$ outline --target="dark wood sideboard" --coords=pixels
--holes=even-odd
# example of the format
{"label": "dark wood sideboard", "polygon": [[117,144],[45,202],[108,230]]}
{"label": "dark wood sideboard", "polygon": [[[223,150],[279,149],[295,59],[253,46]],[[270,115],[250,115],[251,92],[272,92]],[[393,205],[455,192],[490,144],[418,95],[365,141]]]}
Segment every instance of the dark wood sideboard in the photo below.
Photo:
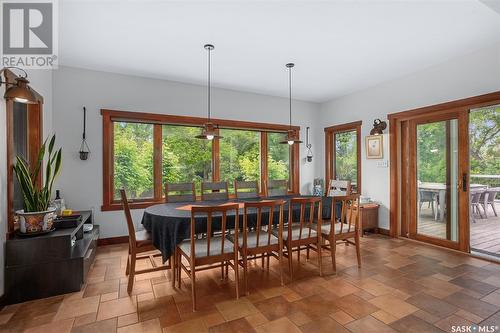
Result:
{"label": "dark wood sideboard", "polygon": [[[30,237],[15,235],[12,239],[6,240],[5,275],[5,287],[4,304],[11,304],[29,300],[53,296],[67,293],[80,291],[86,279],[87,274],[96,254],[97,241],[99,236],[99,226],[95,224],[92,231],[84,233],[83,224],[93,224],[92,211],[81,211],[82,219],[76,227],[60,229],[48,234]],[[72,246],[72,239],[76,240]]]}
{"label": "dark wood sideboard", "polygon": [[[378,233],[378,216],[379,204],[373,203],[363,203],[359,205],[361,206],[360,222],[362,229],[361,235],[363,236],[366,231],[370,230]],[[354,208],[357,210],[357,207]]]}

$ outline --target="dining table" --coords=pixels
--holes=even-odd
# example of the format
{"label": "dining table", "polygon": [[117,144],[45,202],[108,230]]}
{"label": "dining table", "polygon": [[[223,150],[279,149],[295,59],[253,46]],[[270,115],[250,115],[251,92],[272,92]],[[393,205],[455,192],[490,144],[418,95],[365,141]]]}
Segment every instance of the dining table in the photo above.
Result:
{"label": "dining table", "polygon": [[[287,195],[268,198],[251,198],[241,199],[231,198],[227,200],[187,202],[179,202],[163,203],[150,206],[145,209],[143,214],[142,223],[143,227],[151,234],[153,244],[162,254],[164,262],[173,255],[176,246],[183,241],[190,238],[191,207],[196,206],[211,206],[232,203],[239,203],[239,209],[238,213],[239,221],[239,225],[242,226],[243,216],[243,206],[244,202],[265,200],[284,200],[284,222],[288,222],[288,217],[289,203],[292,198],[307,197],[312,196],[296,195]],[[322,218],[330,220],[331,216],[331,197],[322,197]],[[195,219],[195,233],[201,233],[206,232],[206,223],[207,217],[198,215]],[[257,210],[248,209],[247,214],[248,219],[247,222],[249,226],[255,225],[257,218]],[[221,216],[214,215],[212,221],[212,230],[216,231],[220,230]],[[234,211],[227,214],[227,222],[229,226],[234,227],[235,215]],[[292,212],[294,220],[300,217],[300,205],[295,205]],[[279,215],[275,211],[273,223],[278,224]],[[305,214],[306,219],[310,209],[306,209]]]}
{"label": "dining table", "polygon": [[[446,209],[446,197],[447,185],[443,183],[427,182],[419,182],[418,187],[419,190],[434,193],[437,195],[437,205],[436,205],[438,220],[443,222]],[[475,190],[486,189],[488,185],[478,184],[470,184],[469,187],[471,190]]]}

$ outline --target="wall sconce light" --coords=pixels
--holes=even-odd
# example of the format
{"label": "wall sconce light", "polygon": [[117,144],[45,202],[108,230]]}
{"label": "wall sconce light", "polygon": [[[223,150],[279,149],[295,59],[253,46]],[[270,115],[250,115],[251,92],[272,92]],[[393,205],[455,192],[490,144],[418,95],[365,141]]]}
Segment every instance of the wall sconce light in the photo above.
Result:
{"label": "wall sconce light", "polygon": [[81,160],[87,160],[90,153],[90,150],[86,140],[86,108],[84,105],[83,110],[83,114],[84,112],[83,119],[83,131],[82,140],[79,152],[79,156]]}
{"label": "wall sconce light", "polygon": [[312,149],[312,145],[309,141],[309,133],[310,127],[306,127],[306,143],[307,153],[306,158],[307,162],[312,162],[313,156]]}
{"label": "wall sconce light", "polygon": [[373,125],[373,127],[370,132],[370,135],[382,135],[384,130],[387,128],[387,123],[384,121],[379,120],[381,119],[375,119]]}
{"label": "wall sconce light", "polygon": [[26,71],[18,67],[4,67],[0,72],[0,74],[5,72],[6,69],[15,69],[21,71],[23,74],[15,78],[15,83],[4,81],[0,81],[0,86],[4,83],[7,87],[4,98],[8,100],[12,100],[19,103],[28,104],[36,104],[38,103],[35,95],[29,86],[29,82],[27,79],[28,76]]}

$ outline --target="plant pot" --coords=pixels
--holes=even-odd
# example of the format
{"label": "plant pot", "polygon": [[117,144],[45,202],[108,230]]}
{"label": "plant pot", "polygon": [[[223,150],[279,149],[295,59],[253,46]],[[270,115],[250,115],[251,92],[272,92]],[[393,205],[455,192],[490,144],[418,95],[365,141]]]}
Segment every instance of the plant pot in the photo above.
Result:
{"label": "plant pot", "polygon": [[19,227],[19,231],[26,234],[33,233],[37,233],[46,231],[51,230],[53,225],[53,221],[56,216],[55,212],[57,208],[53,207],[49,207],[49,209],[45,211],[39,212],[31,212],[25,213],[24,210],[15,211],[18,218]]}

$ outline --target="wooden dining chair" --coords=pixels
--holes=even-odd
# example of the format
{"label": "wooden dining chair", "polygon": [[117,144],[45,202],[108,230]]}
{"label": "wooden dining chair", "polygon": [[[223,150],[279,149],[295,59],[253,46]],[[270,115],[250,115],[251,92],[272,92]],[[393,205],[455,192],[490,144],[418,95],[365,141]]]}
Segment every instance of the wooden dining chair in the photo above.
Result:
{"label": "wooden dining chair", "polygon": [[[128,275],[128,282],[127,291],[129,295],[132,292],[135,275],[169,269],[171,265],[162,265],[158,266],[155,260],[155,257],[161,257],[161,253],[154,247],[150,233],[146,230],[136,232],[131,215],[127,197],[124,189],[120,190],[122,203],[126,219],[129,239],[129,253],[127,258],[126,275]],[[136,270],[136,260],[149,259],[153,268],[149,268],[140,270]],[[138,254],[155,251],[152,253],[141,255]]]}
{"label": "wooden dining chair", "polygon": [[[224,204],[215,206],[194,206],[191,208],[190,239],[182,241],[176,248],[174,264],[176,269],[175,278],[177,280],[179,289],[181,286],[181,274],[182,270],[189,276],[191,283],[193,311],[196,311],[196,272],[202,270],[217,268],[221,267],[221,273],[224,278],[224,270],[228,265],[232,267],[235,273],[236,298],[239,298],[238,240],[239,218],[239,204]],[[207,218],[203,220],[202,232],[206,233],[206,238],[198,239],[196,236],[196,220],[200,221],[200,218]],[[214,237],[213,227],[220,225],[220,234]],[[228,224],[228,213],[234,212],[234,218],[232,222]],[[187,261],[188,265],[183,264],[183,259]],[[233,241],[229,240],[228,237],[232,237]]]}
{"label": "wooden dining chair", "polygon": [[288,194],[288,181],[286,180],[270,180],[267,182],[266,191],[266,197],[270,197],[285,196]]}
{"label": "wooden dining chair", "polygon": [[[252,259],[261,258],[264,260],[267,256],[267,270],[269,273],[269,259],[271,256],[279,260],[279,266],[281,285],[283,285],[283,270],[282,266],[283,254],[283,214],[285,201],[280,200],[266,200],[257,202],[244,202],[244,209],[242,233],[239,234],[238,247],[240,253],[242,257],[242,263],[244,275],[244,282],[245,294],[248,294],[248,257],[252,255]],[[278,232],[273,234],[273,229]],[[252,216],[256,213],[255,219]]]}
{"label": "wooden dining chair", "polygon": [[[330,249],[333,269],[336,273],[336,248],[337,244],[342,243],[355,245],[358,263],[358,267],[361,267],[360,244],[360,234],[361,230],[359,208],[359,194],[353,194],[345,196],[337,196],[332,198],[331,209],[331,218],[329,223],[323,223],[321,230],[321,237],[329,243],[323,247]],[[340,209],[340,213],[336,211]]]}
{"label": "wooden dining chair", "polygon": [[165,183],[165,202],[169,203],[170,202],[191,202],[196,201],[196,192],[194,183],[184,182],[186,183]]}
{"label": "wooden dining chair", "polygon": [[[322,262],[321,257],[322,253],[321,240],[322,204],[322,197],[310,197],[308,198],[293,198],[289,201],[287,225],[284,228],[282,234],[283,240],[283,244],[286,249],[285,254],[288,259],[290,273],[290,277],[293,281],[293,252],[297,252],[298,261],[300,264],[300,253],[304,248],[309,254],[309,250],[312,249],[318,252],[319,275],[322,276]],[[294,212],[297,207],[300,208],[298,216],[298,221]],[[273,230],[274,234],[279,237],[278,231]]]}
{"label": "wooden dining chair", "polygon": [[340,196],[350,195],[351,193],[351,182],[347,180],[330,179],[329,186],[328,195],[329,197]]}
{"label": "wooden dining chair", "polygon": [[256,181],[239,181],[235,180],[234,182],[234,186],[236,198],[240,199],[251,198],[258,198],[259,196],[258,182]]}
{"label": "wooden dining chair", "polygon": [[228,183],[224,181],[220,181],[218,182],[202,182],[201,187],[201,197],[203,201],[217,201],[228,200]]}

